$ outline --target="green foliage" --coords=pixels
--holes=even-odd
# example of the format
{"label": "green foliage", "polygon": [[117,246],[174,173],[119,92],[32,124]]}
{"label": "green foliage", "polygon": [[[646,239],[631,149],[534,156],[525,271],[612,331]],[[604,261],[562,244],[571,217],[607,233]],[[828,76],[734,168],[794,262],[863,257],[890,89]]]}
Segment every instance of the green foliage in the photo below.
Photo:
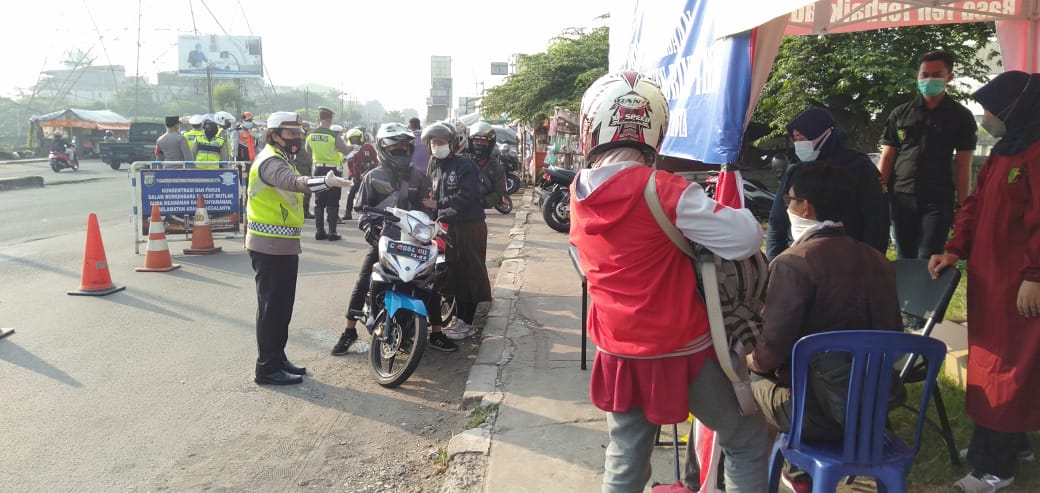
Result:
{"label": "green foliage", "polygon": [[[869,152],[875,151],[885,117],[892,108],[916,96],[917,57],[928,50],[941,49],[951,53],[957,62],[953,70],[958,75],[986,81],[989,71],[988,65],[997,56],[996,52],[980,53],[980,49],[995,37],[993,23],[973,23],[899,28],[830,35],[786,37],[782,42],[771,73],[753,120],[770,124],[775,136],[785,132],[784,126],[800,112],[813,105],[822,105],[830,109],[850,136],[850,146]],[[968,95],[952,85],[949,92],[956,98],[962,100]]]}
{"label": "green foliage", "polygon": [[607,72],[609,44],[607,27],[600,27],[587,31],[575,28],[569,29],[553,40],[546,52],[521,57],[518,64],[518,71],[506,78],[505,83],[487,90],[482,101],[481,112],[486,116],[507,113],[513,118],[530,123],[537,122],[553,112],[555,105],[577,110],[583,93],[592,82]]}

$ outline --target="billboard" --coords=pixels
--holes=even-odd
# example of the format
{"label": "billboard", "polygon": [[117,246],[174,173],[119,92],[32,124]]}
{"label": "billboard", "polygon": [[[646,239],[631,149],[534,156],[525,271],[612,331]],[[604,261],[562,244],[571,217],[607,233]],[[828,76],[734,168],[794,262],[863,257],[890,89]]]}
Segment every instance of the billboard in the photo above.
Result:
{"label": "billboard", "polygon": [[178,39],[178,75],[189,77],[205,77],[209,68],[214,78],[263,78],[261,38],[257,36],[180,35]]}

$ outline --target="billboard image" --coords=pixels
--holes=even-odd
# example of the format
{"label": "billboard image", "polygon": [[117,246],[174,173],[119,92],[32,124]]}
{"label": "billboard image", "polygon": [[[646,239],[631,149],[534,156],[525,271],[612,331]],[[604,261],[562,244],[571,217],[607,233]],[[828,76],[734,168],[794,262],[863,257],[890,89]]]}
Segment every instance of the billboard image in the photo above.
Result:
{"label": "billboard image", "polygon": [[263,78],[261,37],[255,36],[181,35],[178,39],[178,76],[205,77],[209,68],[213,78]]}

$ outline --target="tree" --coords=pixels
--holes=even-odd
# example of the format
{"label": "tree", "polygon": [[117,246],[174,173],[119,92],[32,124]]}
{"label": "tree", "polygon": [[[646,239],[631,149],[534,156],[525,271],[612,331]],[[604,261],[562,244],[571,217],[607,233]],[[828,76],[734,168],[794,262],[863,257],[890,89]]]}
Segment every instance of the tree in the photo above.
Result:
{"label": "tree", "polygon": [[577,111],[582,94],[594,80],[607,73],[609,45],[608,27],[599,27],[587,32],[582,29],[572,28],[565,31],[551,43],[546,52],[520,57],[517,71],[506,78],[505,82],[486,91],[481,106],[481,111],[484,116],[506,113],[512,118],[529,123],[540,122],[553,112],[556,105]]}
{"label": "tree", "polygon": [[222,110],[231,112],[234,116],[240,114],[243,105],[245,101],[237,84],[228,82],[213,85],[213,102],[217,111]]}
{"label": "tree", "polygon": [[[952,54],[957,62],[954,68],[957,76],[985,81],[990,70],[987,63],[997,56],[995,52],[984,49],[994,37],[993,23],[963,24],[909,27],[830,35],[787,37],[783,40],[753,120],[769,124],[774,135],[786,133],[785,125],[800,112],[814,105],[821,105],[831,110],[850,138],[849,145],[867,152],[875,151],[885,118],[892,108],[913,98],[916,94],[917,57],[924,52],[934,49],[942,49]],[[951,85],[950,94],[962,101],[967,95],[955,85]]]}
{"label": "tree", "polygon": [[385,123],[389,123],[393,122],[400,123],[407,123],[407,119],[404,113],[400,110],[393,110],[385,113],[382,121]]}

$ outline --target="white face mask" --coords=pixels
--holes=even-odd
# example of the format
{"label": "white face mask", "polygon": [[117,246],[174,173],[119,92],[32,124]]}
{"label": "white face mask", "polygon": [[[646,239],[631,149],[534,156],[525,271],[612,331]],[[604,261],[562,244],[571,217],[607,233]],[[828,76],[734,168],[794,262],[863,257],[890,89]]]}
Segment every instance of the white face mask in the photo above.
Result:
{"label": "white face mask", "polygon": [[808,231],[821,224],[819,221],[807,219],[797,215],[788,210],[787,213],[788,214],[791,226],[791,235],[794,242],[797,243]]}
{"label": "white face mask", "polygon": [[434,146],[431,148],[431,152],[434,157],[438,159],[443,159],[447,157],[450,153],[450,147],[447,145],[442,145],[440,146]]}
{"label": "white face mask", "polygon": [[986,130],[993,138],[1001,138],[1005,135],[1007,130],[1005,125],[1002,120],[1001,120],[995,116],[987,114],[983,118],[981,124],[982,128]]}
{"label": "white face mask", "polygon": [[794,141],[794,151],[800,162],[810,162],[815,160],[819,156],[819,151],[814,149],[814,145],[813,141]]}

